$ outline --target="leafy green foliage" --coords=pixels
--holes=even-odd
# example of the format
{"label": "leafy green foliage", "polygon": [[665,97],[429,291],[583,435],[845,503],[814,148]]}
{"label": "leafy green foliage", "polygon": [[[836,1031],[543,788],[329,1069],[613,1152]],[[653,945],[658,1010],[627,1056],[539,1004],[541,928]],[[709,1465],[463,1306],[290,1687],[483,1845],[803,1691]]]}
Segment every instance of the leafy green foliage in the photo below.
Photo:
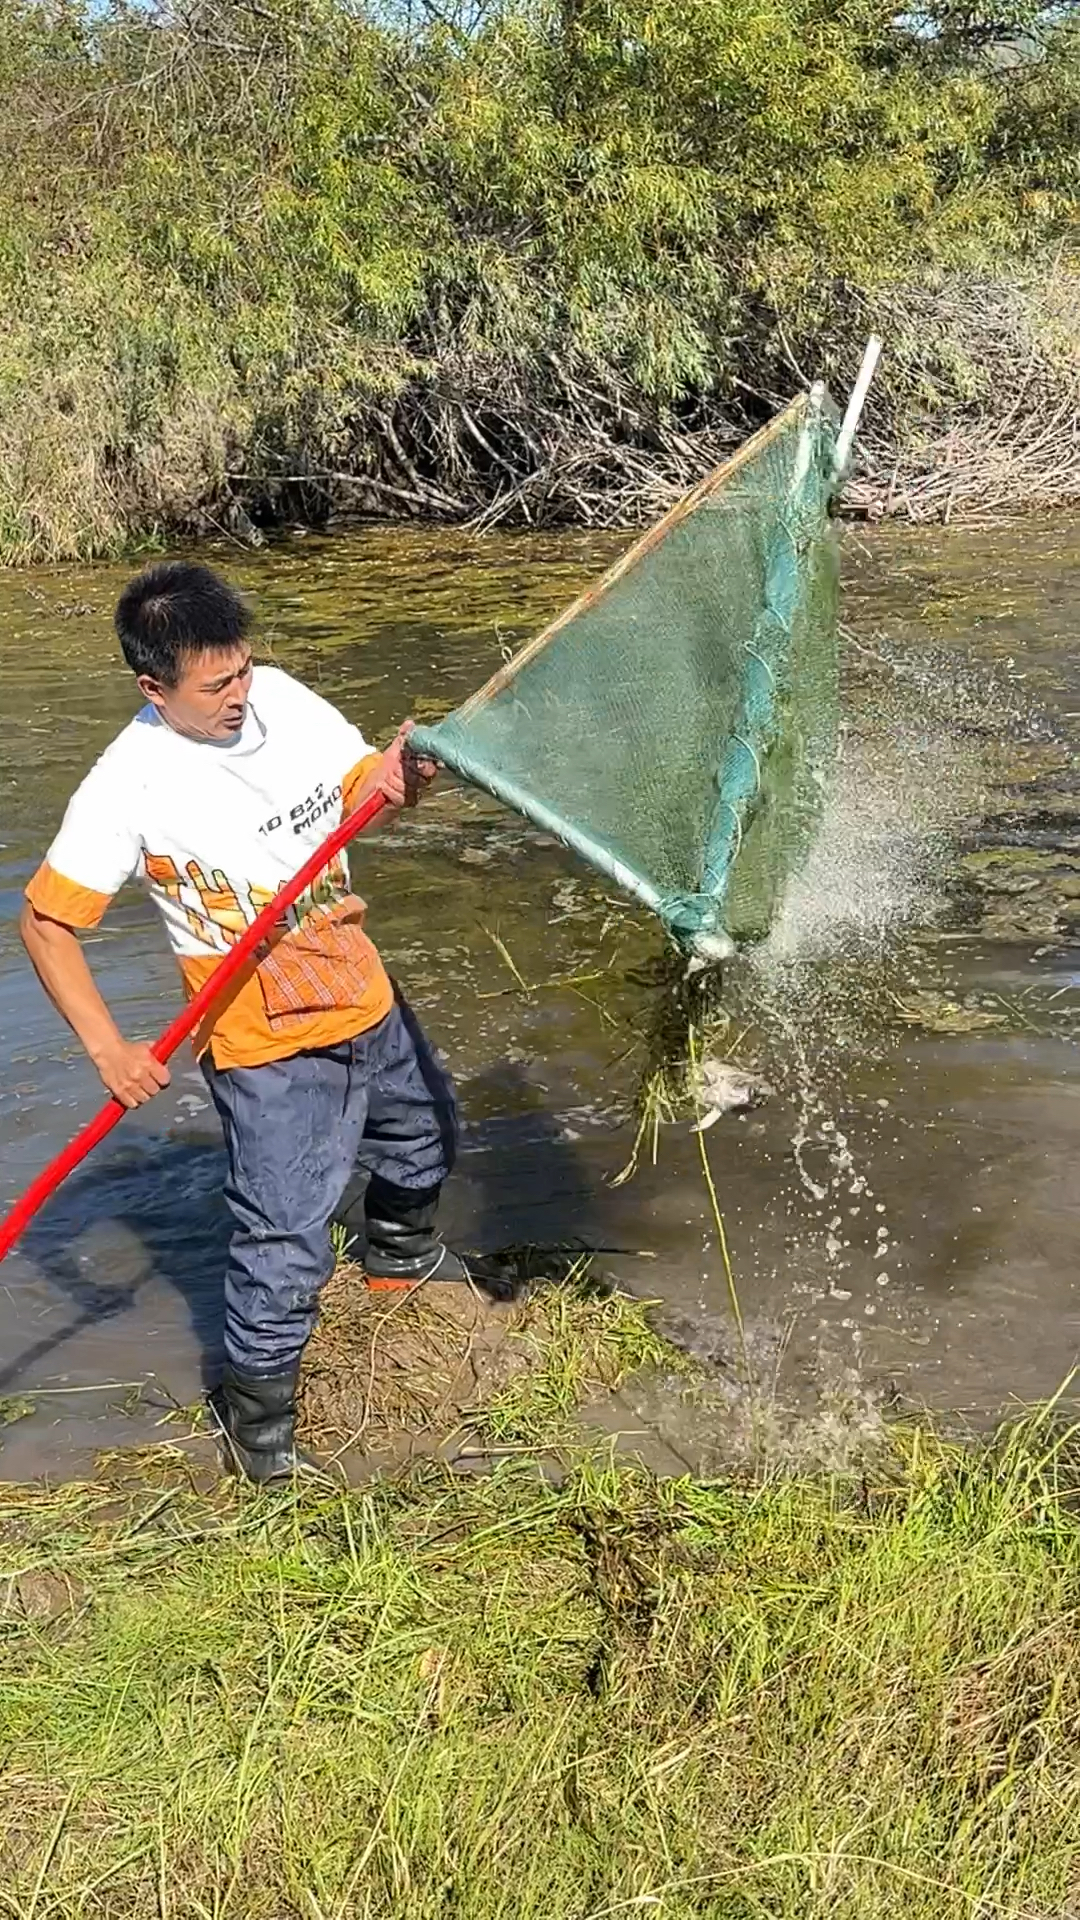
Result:
{"label": "leafy green foliage", "polygon": [[[811,336],[824,302],[943,270],[988,270],[1068,232],[1076,214],[1080,141],[1080,37],[1070,14],[1048,28],[1009,19],[991,30],[949,12],[935,36],[906,32],[880,0],[529,0],[485,13],[472,31],[322,0],[205,0],[174,15],[70,0],[0,0],[0,293],[10,321],[0,353],[0,559],[101,550],[134,527],[173,524],[236,489],[272,513],[274,475],[325,468],[377,476],[387,409],[416,382],[489,405],[493,465],[502,455],[508,395],[524,403],[558,373],[686,420],[752,385],[791,387],[788,341]],[[396,475],[415,499],[453,496],[454,450],[434,437]],[[1014,54],[1020,31],[1023,58],[989,59],[1004,34]]]}

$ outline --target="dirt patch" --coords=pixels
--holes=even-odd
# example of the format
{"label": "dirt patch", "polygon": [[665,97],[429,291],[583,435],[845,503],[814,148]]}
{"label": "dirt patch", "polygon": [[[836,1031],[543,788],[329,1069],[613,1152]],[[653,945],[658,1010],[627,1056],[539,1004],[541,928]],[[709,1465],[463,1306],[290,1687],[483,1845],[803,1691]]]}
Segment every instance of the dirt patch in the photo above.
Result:
{"label": "dirt patch", "polygon": [[529,1349],[507,1338],[524,1326],[529,1310],[527,1304],[495,1305],[465,1285],[430,1282],[402,1294],[369,1291],[359,1267],[344,1261],[322,1295],[320,1322],[308,1349],[300,1395],[300,1432],[307,1443],[323,1453],[356,1448],[381,1448],[403,1436],[445,1438],[531,1365]]}
{"label": "dirt patch", "polygon": [[369,1292],[358,1267],[343,1262],[323,1295],[321,1322],[308,1350],[300,1396],[300,1436],[321,1458],[340,1461],[351,1479],[434,1453],[448,1462],[475,1467],[509,1452],[540,1456],[582,1440],[581,1409],[598,1392],[615,1389],[634,1373],[681,1364],[650,1324],[650,1303],[622,1293],[591,1274],[587,1258],[520,1248],[505,1257],[523,1287],[515,1302],[494,1304],[465,1285],[428,1283],[400,1295]]}
{"label": "dirt patch", "polygon": [[0,1583],[0,1618],[6,1616],[45,1622],[73,1613],[85,1602],[85,1591],[82,1584],[63,1573],[47,1569],[34,1569],[17,1574]]}

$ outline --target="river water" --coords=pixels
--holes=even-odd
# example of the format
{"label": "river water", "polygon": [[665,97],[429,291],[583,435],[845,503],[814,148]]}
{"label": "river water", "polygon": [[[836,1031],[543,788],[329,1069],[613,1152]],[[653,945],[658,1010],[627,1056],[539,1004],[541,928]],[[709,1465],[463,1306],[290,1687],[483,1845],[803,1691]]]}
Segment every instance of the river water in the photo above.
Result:
{"label": "river water", "polygon": [[[1080,1340],[1078,1284],[1080,800],[1075,751],[1080,723],[1080,521],[1067,518],[977,531],[844,531],[845,717],[841,756],[821,835],[766,947],[733,969],[731,992],[738,1056],[765,1071],[775,1097],[745,1118],[723,1117],[705,1136],[731,1247],[752,1367],[781,1405],[856,1427],[890,1404],[915,1402],[980,1424],[1003,1408],[1052,1394],[1071,1370]],[[636,975],[660,947],[654,931],[552,843],[485,800],[446,784],[418,812],[353,856],[374,936],[457,1073],[468,1127],[449,1223],[470,1245],[586,1245],[622,1283],[662,1300],[665,1324],[729,1386],[737,1370],[730,1309],[695,1137],[673,1124],[627,1184],[611,1185],[629,1154],[647,994]],[[219,1138],[194,1061],[182,1054],[161,1100],[127,1120],[51,1204],[0,1270],[0,1395],[17,1418],[0,1433],[3,1476],[83,1473],[98,1447],[163,1437],[171,1408],[193,1402],[216,1358],[221,1264],[227,1235]],[[262,649],[383,738],[406,712],[431,718],[459,700],[615,554],[619,540],[378,531],[216,556],[257,599]],[[0,1211],[102,1100],[96,1076],[39,991],[15,935],[20,896],[77,780],[131,714],[134,694],[109,624],[124,572],[106,565],[0,577]],[[151,1038],[178,1006],[177,982],[152,911],[131,889],[89,943],[90,960],[125,1032]],[[637,1416],[672,1431],[707,1419],[639,1404]]]}

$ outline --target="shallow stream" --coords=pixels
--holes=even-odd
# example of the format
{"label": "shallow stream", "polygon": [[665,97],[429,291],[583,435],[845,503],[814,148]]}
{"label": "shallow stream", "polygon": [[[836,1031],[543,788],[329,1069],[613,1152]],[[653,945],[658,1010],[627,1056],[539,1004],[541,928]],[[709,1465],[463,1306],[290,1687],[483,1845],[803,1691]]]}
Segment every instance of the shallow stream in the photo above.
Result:
{"label": "shallow stream", "polygon": [[[732,977],[733,1039],[777,1090],[768,1105],[706,1133],[755,1372],[788,1405],[851,1428],[899,1397],[981,1423],[1000,1409],[1054,1392],[1080,1348],[1077,1154],[1080,1149],[1080,783],[1079,520],[1064,518],[979,531],[844,533],[845,723],[841,761],[821,836],[769,942]],[[627,1185],[610,1184],[629,1154],[645,997],[632,976],[660,947],[653,930],[554,845],[487,801],[446,784],[415,815],[353,856],[377,941],[457,1073],[468,1125],[450,1224],[469,1244],[583,1245],[630,1287],[662,1299],[668,1326],[730,1384],[737,1370],[728,1297],[694,1136],[672,1125]],[[169,1409],[193,1401],[217,1351],[220,1272],[227,1231],[218,1133],[194,1061],[182,1054],[161,1100],[125,1122],[40,1217],[0,1270],[0,1398],[18,1417],[0,1433],[0,1474],[81,1473],[98,1447],[167,1436]],[[257,598],[264,648],[382,738],[404,713],[434,717],[459,700],[618,551],[620,541],[372,531],[216,556]],[[0,1211],[101,1102],[97,1077],[36,986],[16,935],[20,896],[78,779],[133,711],[133,688],[112,639],[111,609],[124,573],[102,565],[0,577]],[[88,949],[104,991],[128,1035],[152,1037],[178,1006],[178,985],[153,912],[134,889],[122,896]],[[651,1400],[635,1410],[686,1458],[698,1459],[710,1415]]]}

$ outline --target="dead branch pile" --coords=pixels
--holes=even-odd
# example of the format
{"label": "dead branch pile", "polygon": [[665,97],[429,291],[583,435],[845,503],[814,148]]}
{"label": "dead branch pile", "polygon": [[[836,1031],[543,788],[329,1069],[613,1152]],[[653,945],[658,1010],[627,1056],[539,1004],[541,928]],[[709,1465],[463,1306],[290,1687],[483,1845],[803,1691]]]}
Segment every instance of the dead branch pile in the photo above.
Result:
{"label": "dead branch pile", "polygon": [[329,513],[463,522],[480,531],[511,523],[533,528],[572,523],[600,529],[646,522],[658,516],[740,442],[749,425],[742,412],[685,428],[673,415],[645,403],[629,382],[609,372],[549,356],[528,380],[495,368],[462,364],[409,378],[393,401],[373,401],[356,413],[347,457],[335,468],[295,456],[285,468],[268,432],[255,436],[243,469],[230,473],[234,496],[255,518],[324,517]]}
{"label": "dead branch pile", "polygon": [[1075,269],[1062,261],[1027,280],[952,283],[942,288],[908,291],[883,304],[879,317],[889,343],[890,362],[865,418],[858,467],[847,496],[848,508],[871,517],[894,515],[917,521],[949,521],[956,512],[968,520],[1020,509],[1052,508],[1080,498],[1080,278]]}
{"label": "dead branch pile", "polygon": [[336,465],[326,465],[314,435],[310,452],[279,446],[269,420],[252,437],[243,466],[229,473],[229,498],[213,512],[241,530],[252,521],[323,521],[334,516],[459,522],[484,531],[501,525],[614,527],[647,523],[657,517],[814,374],[825,373],[841,400],[851,383],[865,337],[874,328],[886,336],[886,356],[866,414],[846,506],[857,515],[927,521],[1057,505],[1080,498],[1080,272],[1060,260],[1025,280],[962,281],[895,292],[873,304],[839,293],[814,330],[792,347],[784,337],[761,340],[759,367],[726,396],[696,401],[685,414],[652,406],[617,373],[549,353],[529,372],[464,360],[439,362],[406,378],[395,397],[371,398],[358,407]]}

